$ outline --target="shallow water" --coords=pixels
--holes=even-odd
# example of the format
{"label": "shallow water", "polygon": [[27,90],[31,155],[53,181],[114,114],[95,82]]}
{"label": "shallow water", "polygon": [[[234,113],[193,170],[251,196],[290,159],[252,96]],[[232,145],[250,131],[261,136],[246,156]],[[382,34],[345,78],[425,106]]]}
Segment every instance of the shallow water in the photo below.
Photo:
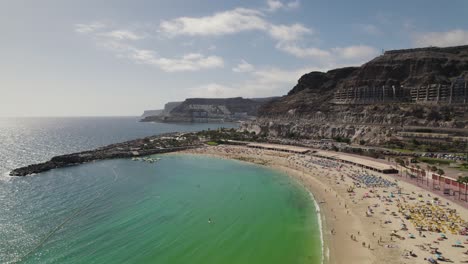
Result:
{"label": "shallow water", "polygon": [[307,192],[286,176],[266,168],[235,161],[204,157],[177,154],[158,156],[163,159],[156,163],[125,160],[112,160],[56,170],[30,177],[14,178],[0,183],[1,200],[4,205],[4,211],[0,220],[0,262],[23,260],[24,263],[320,263],[320,238],[315,208]]}
{"label": "shallow water", "polygon": [[[106,263],[320,263],[321,255],[320,233],[314,205],[306,190],[285,175],[264,167],[236,161],[181,154],[157,155],[162,158],[159,162],[149,163],[125,159],[101,161],[78,166],[59,169],[27,177],[0,177],[0,263]],[[23,142],[38,142],[30,139],[18,144],[22,147],[8,154],[5,150],[0,150],[8,159],[23,158],[19,163],[30,163],[32,158],[44,159],[51,155],[47,148],[39,149],[31,157],[27,149],[49,144],[57,138],[67,147],[53,147],[58,153],[70,149],[73,144],[60,134],[70,129],[59,130],[51,129],[58,131],[56,137],[42,138],[45,143],[27,144]],[[117,129],[94,133],[90,131],[76,138],[70,134],[70,141],[86,142],[82,139],[92,138],[89,145],[106,144],[110,141],[155,134],[153,130],[146,128],[134,134]],[[33,128],[36,139],[41,138]],[[27,132],[23,131],[23,136],[27,137]]]}

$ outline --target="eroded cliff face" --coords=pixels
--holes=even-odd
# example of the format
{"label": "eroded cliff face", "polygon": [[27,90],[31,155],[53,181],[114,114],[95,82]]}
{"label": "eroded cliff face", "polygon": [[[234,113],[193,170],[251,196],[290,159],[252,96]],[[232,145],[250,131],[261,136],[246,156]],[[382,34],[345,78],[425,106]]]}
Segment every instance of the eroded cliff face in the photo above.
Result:
{"label": "eroded cliff face", "polygon": [[191,117],[193,112],[203,112],[208,115],[215,116],[219,116],[230,115],[236,113],[245,113],[251,116],[256,116],[258,109],[263,103],[250,99],[246,99],[239,97],[234,98],[192,98],[186,99],[183,103],[176,107],[171,111],[171,115],[177,116],[175,115]]}
{"label": "eroded cliff face", "polygon": [[[177,122],[220,122],[227,121],[250,120],[258,114],[258,109],[264,104],[275,98],[256,98],[248,99],[240,97],[236,97],[234,98],[189,98],[182,102],[171,105],[172,107],[170,111],[165,111],[162,115],[147,117],[141,121]],[[169,108],[167,103],[165,110]]]}
{"label": "eroded cliff face", "polygon": [[323,123],[314,123],[307,120],[298,120],[260,119],[255,122],[244,123],[241,127],[241,129],[251,132],[253,131],[259,134],[265,133],[270,137],[277,138],[300,139],[312,139],[335,138],[347,138],[354,142],[359,142],[363,139],[368,144],[378,145],[384,143],[392,137],[392,133],[395,133],[400,130],[388,127],[384,127],[363,125],[341,124]]}
{"label": "eroded cliff face", "polygon": [[350,106],[342,105],[334,107],[336,112],[317,112],[312,115],[304,116],[297,115],[270,117],[262,117],[253,122],[247,122],[243,124],[242,129],[259,134],[263,133],[272,137],[316,139],[329,138],[348,138],[355,143],[363,141],[371,145],[381,145],[395,136],[397,132],[409,129],[436,128],[441,129],[468,130],[468,107],[463,105],[450,106],[432,105],[394,104],[380,105],[366,105]]}
{"label": "eroded cliff face", "polygon": [[456,77],[462,75],[468,71],[468,46],[457,46],[459,47],[439,48],[427,48],[389,51],[361,66],[348,78],[342,82],[342,86],[359,86],[368,85],[372,86],[393,85],[418,86],[429,83],[433,83],[450,84],[451,80]]}
{"label": "eroded cliff face", "polygon": [[259,110],[259,119],[255,122],[243,124],[245,129],[274,136],[286,137],[297,136],[307,138],[322,138],[345,137],[357,142],[361,140],[374,144],[379,144],[389,139],[394,132],[410,127],[425,127],[463,129],[468,129],[468,105],[464,103],[451,104],[417,103],[408,101],[380,103],[358,104],[334,104],[333,99],[336,91],[343,88],[367,86],[372,87],[380,87],[384,85],[407,87],[434,84],[450,85],[456,78],[463,78],[468,81],[468,46],[444,48],[430,48],[406,50],[389,51],[382,55],[359,67],[352,67],[337,69],[325,73],[319,72],[312,72],[302,76],[295,87],[287,95],[262,106]]}
{"label": "eroded cliff face", "polygon": [[318,111],[326,111],[330,107],[329,102],[333,97],[333,93],[337,88],[341,81],[349,76],[359,68],[356,67],[349,67],[329,71],[325,73],[321,72],[313,72],[303,75],[291,91],[285,96],[272,101],[262,106],[259,110],[259,116],[269,116],[273,117],[288,114],[312,114]]}

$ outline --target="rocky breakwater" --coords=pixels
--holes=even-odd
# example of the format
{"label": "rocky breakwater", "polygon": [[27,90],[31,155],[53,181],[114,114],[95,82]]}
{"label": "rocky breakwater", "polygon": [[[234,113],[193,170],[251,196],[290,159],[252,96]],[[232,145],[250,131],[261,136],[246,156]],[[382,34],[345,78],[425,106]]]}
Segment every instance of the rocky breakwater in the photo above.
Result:
{"label": "rocky breakwater", "polygon": [[71,166],[99,160],[145,156],[155,154],[173,152],[201,146],[202,143],[196,134],[192,133],[173,133],[156,136],[148,137],[110,145],[93,150],[57,156],[48,161],[15,169],[10,172],[10,176],[25,176],[59,168]]}

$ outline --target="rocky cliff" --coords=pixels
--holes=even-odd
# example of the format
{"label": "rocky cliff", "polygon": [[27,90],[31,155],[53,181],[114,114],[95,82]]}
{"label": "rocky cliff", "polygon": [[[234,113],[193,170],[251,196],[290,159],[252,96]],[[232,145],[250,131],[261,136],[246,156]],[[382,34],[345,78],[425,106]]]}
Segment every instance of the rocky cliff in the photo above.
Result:
{"label": "rocky cliff", "polygon": [[159,116],[146,118],[142,121],[154,121],[177,122],[205,122],[226,121],[245,120],[256,116],[260,107],[275,98],[257,98],[249,99],[238,97],[234,98],[189,98],[173,107],[169,112]]}
{"label": "rocky cliff", "polygon": [[[292,136],[312,138],[321,138],[346,137],[358,142],[364,139],[371,143],[379,144],[388,139],[389,131],[396,131],[411,127],[424,127],[468,129],[467,102],[468,94],[466,81],[468,80],[468,46],[441,48],[434,47],[428,48],[388,51],[359,67],[352,67],[337,69],[326,72],[313,72],[303,75],[287,95],[266,104],[259,109],[259,117],[257,121],[244,125],[246,129],[275,136],[288,137]],[[367,98],[358,103],[347,103],[337,104],[335,98],[338,91],[352,98]],[[393,90],[393,97],[397,88],[400,101],[384,101],[387,92]],[[450,98],[442,103],[437,100],[440,98]],[[428,95],[421,96],[422,91]]]}
{"label": "rocky cliff", "polygon": [[160,120],[169,115],[172,110],[181,104],[183,103],[181,102],[169,102],[165,104],[164,109],[160,110],[145,110],[142,116],[140,121],[145,122],[159,121]]}
{"label": "rocky cliff", "polygon": [[142,113],[141,118],[145,118],[151,116],[155,116],[159,115],[163,112],[162,108],[161,110],[145,110],[143,114]]}

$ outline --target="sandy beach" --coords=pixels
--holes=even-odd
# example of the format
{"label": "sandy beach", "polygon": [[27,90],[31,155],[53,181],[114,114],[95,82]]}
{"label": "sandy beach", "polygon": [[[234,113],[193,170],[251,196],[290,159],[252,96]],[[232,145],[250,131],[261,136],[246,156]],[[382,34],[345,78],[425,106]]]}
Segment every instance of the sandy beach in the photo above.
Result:
{"label": "sandy beach", "polygon": [[253,149],[242,146],[222,145],[183,151],[187,153],[200,154],[245,161],[271,167],[282,171],[297,180],[313,194],[320,208],[320,216],[322,220],[324,243],[324,263],[429,263],[433,260],[439,263],[443,261],[457,263],[468,263],[468,255],[463,253],[468,251],[468,236],[461,234],[468,219],[468,210],[447,200],[443,197],[437,196],[412,184],[396,180],[390,176],[357,167],[319,158],[309,154],[293,154],[270,150]]}

